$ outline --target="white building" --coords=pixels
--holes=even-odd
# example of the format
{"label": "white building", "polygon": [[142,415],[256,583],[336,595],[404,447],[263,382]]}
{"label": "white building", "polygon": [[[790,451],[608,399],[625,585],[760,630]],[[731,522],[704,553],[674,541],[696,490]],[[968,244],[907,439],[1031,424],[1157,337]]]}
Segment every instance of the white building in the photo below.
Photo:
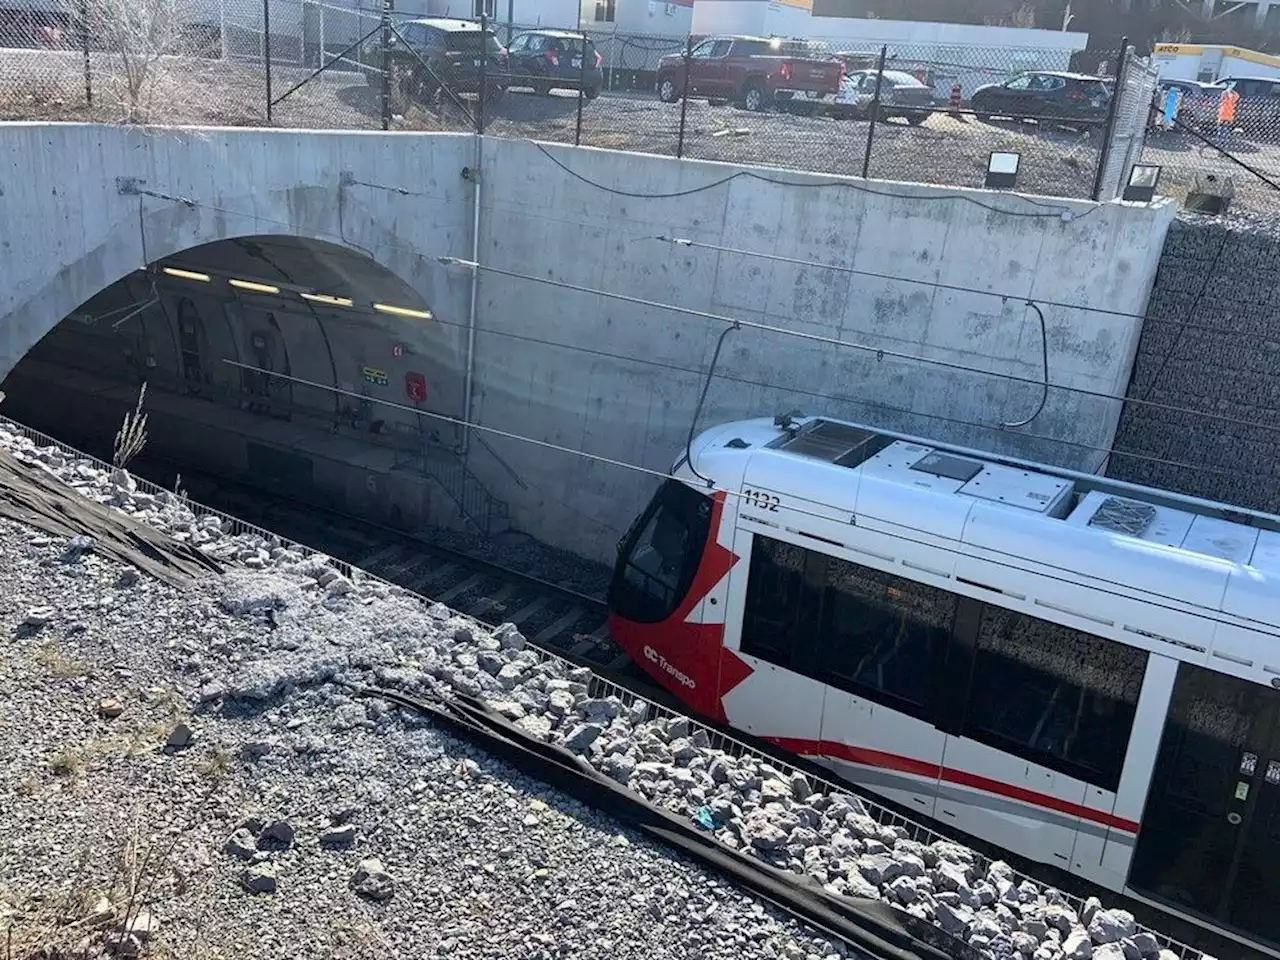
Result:
{"label": "white building", "polygon": [[695,0],[581,0],[580,14],[582,26],[595,33],[603,32],[685,38],[691,31]]}

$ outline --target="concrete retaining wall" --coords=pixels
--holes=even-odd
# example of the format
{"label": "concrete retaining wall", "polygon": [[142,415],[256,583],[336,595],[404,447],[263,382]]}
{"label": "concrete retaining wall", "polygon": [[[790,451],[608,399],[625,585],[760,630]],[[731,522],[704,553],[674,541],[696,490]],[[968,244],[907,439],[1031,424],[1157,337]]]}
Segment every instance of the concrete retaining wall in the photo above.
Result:
{"label": "concrete retaining wall", "polygon": [[[739,329],[726,336],[697,424],[800,408],[1078,466],[1093,466],[1112,439],[1141,324],[1089,308],[1142,313],[1172,208],[1015,197],[976,191],[854,180],[486,138],[482,158],[480,262],[518,276],[480,272],[473,416],[480,424],[601,457],[665,472],[683,446],[727,316],[777,329]],[[0,377],[66,314],[136,268],[213,240],[290,233],[364,253],[406,283],[437,313],[431,330],[366,329],[336,365],[406,340],[435,363],[452,413],[462,400],[471,271],[439,263],[439,256],[470,258],[472,187],[459,173],[474,162],[475,139],[459,136],[245,130],[147,133],[122,128],[0,124],[0,221],[26,225],[1,237]],[[603,560],[657,482],[651,475],[479,431],[470,449],[469,466],[510,510],[514,526],[549,543]],[[312,323],[285,321],[291,365],[321,380],[335,367]],[[1050,388],[1042,408],[1042,327],[1027,298],[1043,302]],[[118,177],[134,177],[157,196],[122,196]],[[699,240],[714,249],[673,246],[658,235]],[[862,345],[867,351],[796,336],[793,332]],[[326,319],[331,343],[352,342],[348,336]],[[385,396],[402,401],[405,386],[391,380]],[[1000,429],[1035,414],[1024,428]],[[674,312],[663,303],[716,317]]]}
{"label": "concrete retaining wall", "polygon": [[[1110,441],[1142,325],[1132,319],[1044,305],[1051,389],[1042,412],[1025,428],[1001,431],[998,424],[1031,417],[1042,396],[1041,330],[1025,297],[1142,314],[1172,207],[1026,200],[988,193],[767,171],[748,175],[739,167],[491,140],[486,143],[481,260],[514,272],[883,349],[884,355],[749,328],[727,335],[699,424],[800,408],[1078,466],[1096,467]],[[666,471],[683,446],[723,322],[482,272],[476,411],[481,422],[616,460]],[[512,503],[516,525],[540,538],[603,557],[654,487],[655,478],[494,437],[489,442],[529,485]],[[719,250],[679,247],[653,239],[660,235],[811,262],[844,264],[872,277]],[[1009,294],[1010,300],[891,279],[910,278]],[[977,373],[888,356],[888,350],[978,369]],[[503,478],[480,451],[472,465],[497,486]],[[997,376],[1008,373],[1033,381],[1019,384]]]}

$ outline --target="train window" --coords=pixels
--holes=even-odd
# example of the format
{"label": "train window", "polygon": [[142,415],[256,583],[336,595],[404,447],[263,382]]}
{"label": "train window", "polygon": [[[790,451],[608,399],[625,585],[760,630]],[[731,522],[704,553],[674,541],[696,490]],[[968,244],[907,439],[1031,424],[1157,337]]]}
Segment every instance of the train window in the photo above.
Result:
{"label": "train window", "polygon": [[808,550],[762,536],[755,536],[752,549],[740,649],[743,653],[758,657],[780,666],[790,667],[797,643],[798,612],[800,608]]}
{"label": "train window", "polygon": [[984,610],[979,629],[970,702],[963,735],[1114,792],[1118,785],[1147,660],[1146,652],[1047,621],[988,605]]}
{"label": "train window", "polygon": [[954,594],[835,558],[827,558],[826,585],[822,613],[820,671],[824,682],[917,716],[925,714],[935,656],[942,650],[951,632],[957,600]]}
{"label": "train window", "polygon": [[672,615],[686,596],[698,567],[709,531],[712,500],[681,482],[669,480],[660,489],[649,506],[619,545],[620,554],[610,592],[610,606],[621,618],[641,623],[656,623]]}

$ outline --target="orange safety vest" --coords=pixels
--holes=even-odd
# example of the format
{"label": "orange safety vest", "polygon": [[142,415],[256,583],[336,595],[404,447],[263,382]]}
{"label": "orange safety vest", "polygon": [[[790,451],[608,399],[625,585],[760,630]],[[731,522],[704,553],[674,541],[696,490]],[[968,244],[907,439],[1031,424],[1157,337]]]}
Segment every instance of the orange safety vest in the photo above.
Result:
{"label": "orange safety vest", "polygon": [[1232,88],[1224,92],[1221,98],[1218,113],[1218,120],[1220,124],[1230,124],[1234,122],[1238,102],[1240,98],[1240,94]]}

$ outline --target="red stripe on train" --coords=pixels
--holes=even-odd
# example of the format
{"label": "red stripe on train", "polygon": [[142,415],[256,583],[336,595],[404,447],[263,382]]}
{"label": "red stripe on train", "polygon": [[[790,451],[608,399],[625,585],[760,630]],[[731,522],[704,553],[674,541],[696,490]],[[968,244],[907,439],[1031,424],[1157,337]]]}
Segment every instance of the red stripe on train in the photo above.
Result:
{"label": "red stripe on train", "polygon": [[1138,833],[1140,824],[1111,814],[1025,788],[963,771],[903,756],[836,742],[780,737],[765,737],[768,741],[788,751],[810,756],[824,756],[857,764],[887,769],[918,776],[947,781],[1094,822],[1130,833]]}

